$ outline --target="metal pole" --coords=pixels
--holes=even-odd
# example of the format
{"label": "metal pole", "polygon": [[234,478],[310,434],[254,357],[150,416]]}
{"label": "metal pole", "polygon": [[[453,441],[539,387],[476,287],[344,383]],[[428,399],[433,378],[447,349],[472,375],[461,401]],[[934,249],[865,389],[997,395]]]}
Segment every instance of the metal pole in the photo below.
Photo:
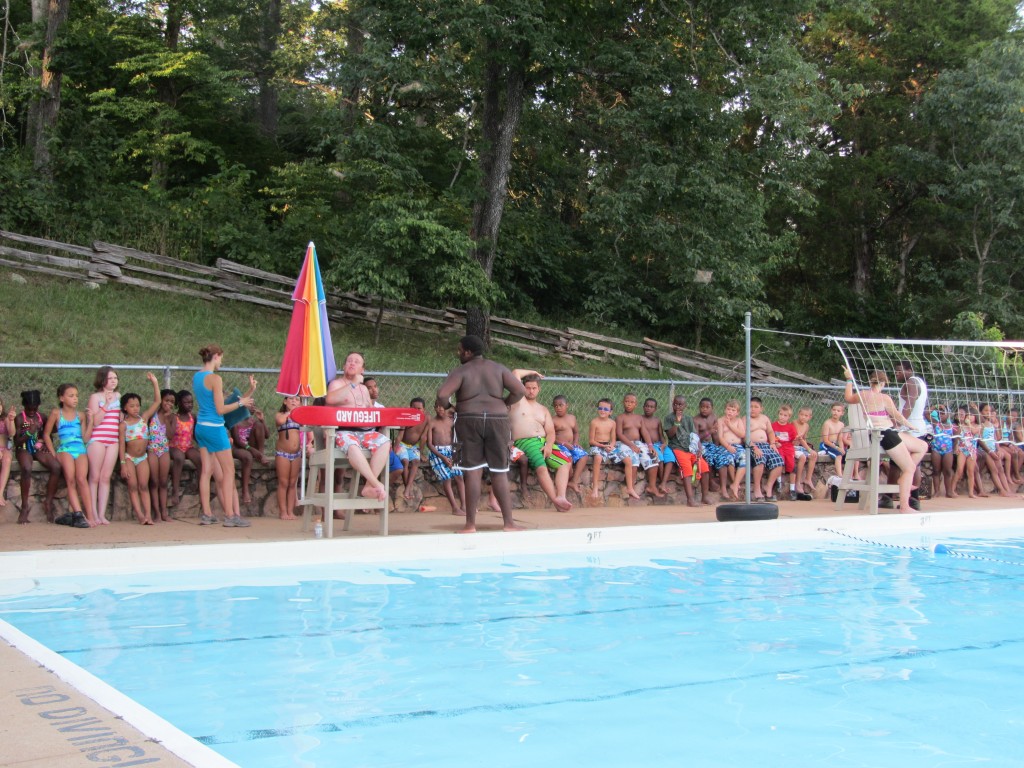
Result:
{"label": "metal pole", "polygon": [[745,461],[747,470],[745,474],[745,500],[746,504],[751,504],[751,476],[752,472],[750,443],[751,439],[750,405],[751,397],[751,314],[748,310],[745,314],[745,373],[746,395],[746,410],[745,454]]}

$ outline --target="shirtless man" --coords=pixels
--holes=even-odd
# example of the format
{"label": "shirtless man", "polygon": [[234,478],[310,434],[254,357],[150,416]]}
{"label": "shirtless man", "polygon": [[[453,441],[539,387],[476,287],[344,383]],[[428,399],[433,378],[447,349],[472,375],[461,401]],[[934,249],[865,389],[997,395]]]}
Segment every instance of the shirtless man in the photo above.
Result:
{"label": "shirtless man", "polygon": [[[363,429],[337,430],[335,439],[336,447],[345,450],[349,464],[366,480],[360,495],[368,498],[385,501],[386,491],[379,478],[389,459],[389,451],[384,449],[390,447],[390,437],[371,428]],[[353,407],[372,408],[373,404],[370,394],[363,382],[364,359],[360,352],[352,352],[346,357],[342,374],[330,382],[326,395],[326,404],[333,407]],[[369,463],[362,453],[363,448],[372,453]]]}
{"label": "shirtless man", "polygon": [[[531,468],[536,472],[541,488],[559,511],[566,512],[573,507],[566,497],[566,491],[571,471],[570,459],[555,448],[556,435],[552,417],[548,409],[536,401],[540,391],[540,375],[530,374],[521,378],[526,393],[523,398],[509,407],[509,415],[514,445],[525,454]],[[553,484],[548,468],[555,472],[555,480]]]}
{"label": "shirtless man", "polygon": [[460,533],[476,532],[475,521],[480,494],[483,467],[489,468],[492,487],[501,509],[505,531],[523,530],[513,519],[511,497],[508,484],[510,426],[507,408],[523,398],[525,391],[523,384],[504,366],[483,357],[484,343],[478,336],[466,335],[460,341],[456,350],[461,365],[450,373],[438,390],[435,406],[448,407],[452,396],[456,396],[456,419],[453,434],[454,450],[459,459],[456,464],[464,473],[466,490],[465,504],[466,522]]}
{"label": "shirtless man", "polygon": [[[643,417],[635,412],[638,401],[636,394],[628,393],[623,398],[623,413],[616,416],[616,438],[627,450],[632,451],[632,465],[627,470],[627,491],[632,496],[635,482],[634,474],[638,465],[646,472],[656,467],[658,463],[653,446],[654,441],[643,424]],[[653,487],[648,483],[647,492],[659,498],[664,497],[665,493],[660,490],[655,482]]]}

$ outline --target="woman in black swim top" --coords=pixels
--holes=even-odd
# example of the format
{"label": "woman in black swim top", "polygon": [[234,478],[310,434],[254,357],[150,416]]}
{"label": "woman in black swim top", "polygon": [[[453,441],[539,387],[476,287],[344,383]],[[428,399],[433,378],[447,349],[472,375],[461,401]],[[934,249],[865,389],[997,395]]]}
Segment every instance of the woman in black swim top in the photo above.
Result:
{"label": "woman in black swim top", "polygon": [[843,372],[846,379],[845,400],[851,404],[861,404],[872,427],[882,429],[881,446],[889,457],[901,470],[899,479],[900,513],[911,513],[915,511],[909,504],[911,488],[916,467],[928,452],[928,443],[908,433],[895,430],[896,423],[911,429],[910,423],[896,407],[891,397],[881,390],[889,382],[885,372],[874,370],[869,378],[870,390],[854,391],[854,380],[849,368],[844,367]]}

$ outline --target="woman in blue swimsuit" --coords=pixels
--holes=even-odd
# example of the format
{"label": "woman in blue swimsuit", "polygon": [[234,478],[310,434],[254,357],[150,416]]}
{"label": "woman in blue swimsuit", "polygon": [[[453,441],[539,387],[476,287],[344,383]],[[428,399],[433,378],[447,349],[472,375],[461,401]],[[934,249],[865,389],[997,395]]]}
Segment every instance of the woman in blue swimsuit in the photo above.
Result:
{"label": "woman in blue swimsuit", "polygon": [[225,516],[223,526],[228,527],[248,527],[251,523],[240,516],[238,497],[235,485],[234,466],[228,432],[223,418],[224,414],[240,408],[254,406],[253,394],[256,388],[256,379],[250,375],[250,391],[234,403],[225,404],[222,378],[216,373],[223,363],[223,351],[219,346],[211,344],[199,351],[204,366],[194,374],[192,386],[199,409],[196,419],[195,438],[200,450],[202,466],[199,483],[199,489],[201,510],[200,525],[208,525],[218,522],[211,509],[211,478],[216,478],[220,503]]}

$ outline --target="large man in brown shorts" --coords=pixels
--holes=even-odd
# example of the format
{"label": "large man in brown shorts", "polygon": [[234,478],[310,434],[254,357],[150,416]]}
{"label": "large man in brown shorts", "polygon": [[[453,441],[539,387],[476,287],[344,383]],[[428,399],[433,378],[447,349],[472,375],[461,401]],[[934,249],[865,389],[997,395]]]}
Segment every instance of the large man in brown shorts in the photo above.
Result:
{"label": "large man in brown shorts", "polygon": [[435,401],[437,406],[447,407],[453,395],[456,399],[456,414],[453,435],[456,464],[464,473],[466,490],[466,521],[461,533],[475,532],[475,518],[481,490],[482,469],[488,467],[491,485],[500,507],[506,531],[521,530],[513,521],[511,497],[508,484],[509,450],[511,436],[508,407],[522,398],[525,393],[524,385],[507,367],[483,357],[484,345],[479,336],[467,335],[459,341],[457,352],[461,365],[450,373],[439,389]]}

